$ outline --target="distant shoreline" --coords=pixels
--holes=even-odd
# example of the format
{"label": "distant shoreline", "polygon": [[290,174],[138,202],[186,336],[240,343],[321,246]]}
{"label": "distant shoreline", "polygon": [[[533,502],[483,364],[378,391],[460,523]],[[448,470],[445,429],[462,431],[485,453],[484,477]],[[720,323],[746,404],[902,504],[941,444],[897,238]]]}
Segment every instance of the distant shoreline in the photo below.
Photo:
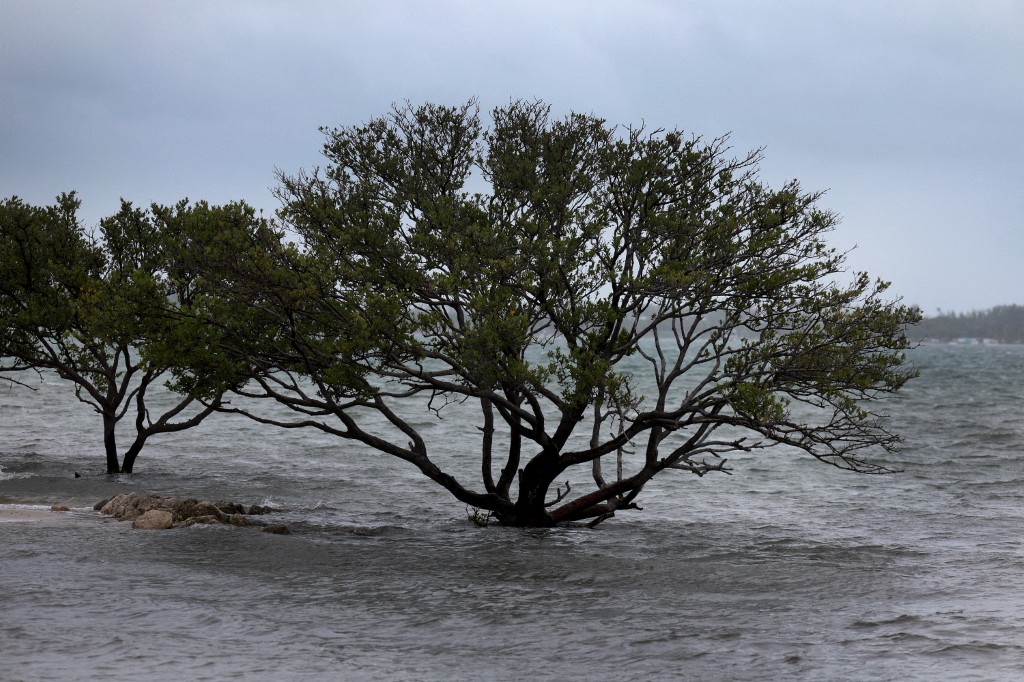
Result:
{"label": "distant shoreline", "polygon": [[967,346],[1015,346],[1024,345],[1024,340],[1014,340],[1006,341],[997,339],[985,338],[964,337],[964,338],[949,339],[941,338],[929,338],[915,339],[915,342],[923,344],[934,345]]}
{"label": "distant shoreline", "polygon": [[934,317],[925,317],[907,332],[914,340],[920,341],[929,339],[943,342],[967,345],[979,344],[984,345],[1017,345],[1024,344],[1024,306],[1014,304],[998,306],[985,311],[975,311],[968,313],[941,313]]}

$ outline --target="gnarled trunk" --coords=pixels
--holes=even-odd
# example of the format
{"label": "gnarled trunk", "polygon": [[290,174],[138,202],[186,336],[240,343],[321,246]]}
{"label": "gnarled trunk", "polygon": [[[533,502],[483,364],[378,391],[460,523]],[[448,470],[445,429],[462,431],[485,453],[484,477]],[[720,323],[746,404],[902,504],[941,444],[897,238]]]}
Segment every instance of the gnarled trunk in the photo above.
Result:
{"label": "gnarled trunk", "polygon": [[547,528],[552,527],[556,524],[554,520],[546,511],[541,504],[540,508],[530,505],[521,505],[517,504],[512,512],[497,516],[500,523],[505,526],[531,528]]}
{"label": "gnarled trunk", "polygon": [[557,455],[552,456],[539,456],[531,460],[521,472],[519,478],[519,495],[511,512],[500,515],[499,520],[503,525],[521,527],[550,527],[556,524],[546,508],[546,497],[551,484],[562,469],[559,465]]}

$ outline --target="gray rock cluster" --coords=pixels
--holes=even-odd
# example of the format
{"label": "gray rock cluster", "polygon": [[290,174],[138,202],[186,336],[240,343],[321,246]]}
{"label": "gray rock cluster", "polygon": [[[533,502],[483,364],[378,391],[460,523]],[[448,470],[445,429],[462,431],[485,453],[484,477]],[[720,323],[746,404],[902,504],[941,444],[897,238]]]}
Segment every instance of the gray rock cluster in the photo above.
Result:
{"label": "gray rock cluster", "polygon": [[290,532],[285,524],[267,524],[251,519],[250,515],[260,515],[275,511],[271,508],[254,505],[247,511],[242,505],[224,500],[214,502],[192,498],[164,497],[156,495],[142,495],[133,492],[120,494],[96,504],[95,509],[118,520],[131,521],[134,529],[162,529],[186,527],[197,524],[226,524],[236,526],[256,526],[269,533],[286,534]]}

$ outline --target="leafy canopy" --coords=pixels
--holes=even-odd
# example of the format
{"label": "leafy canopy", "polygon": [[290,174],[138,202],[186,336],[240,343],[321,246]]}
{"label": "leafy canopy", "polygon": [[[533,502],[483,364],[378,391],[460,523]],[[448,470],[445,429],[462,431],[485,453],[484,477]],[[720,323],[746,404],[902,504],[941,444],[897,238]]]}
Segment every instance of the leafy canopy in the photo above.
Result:
{"label": "leafy canopy", "polygon": [[[186,236],[214,232],[224,241],[240,230],[246,236],[259,221],[244,203],[214,208],[202,202],[144,210],[123,200],[119,212],[101,220],[97,232],[88,231],[78,220],[79,199],[72,193],[60,195],[52,206],[32,206],[15,197],[0,202],[0,359],[0,369],[16,377],[26,370],[51,370],[74,387],[76,396],[99,414],[108,473],[131,472],[138,454],[149,437],[193,427],[218,408],[225,387],[246,381],[246,368],[220,357],[208,366],[215,368],[216,387],[203,393],[192,391],[154,412],[147,402],[153,385],[168,379],[182,349],[188,348],[194,368],[201,369],[203,353],[224,346],[215,329],[187,312],[201,282],[193,272],[202,243]],[[117,446],[118,426],[124,421],[134,422],[130,445],[122,451]],[[200,406],[198,396],[209,402]]]}
{"label": "leafy canopy", "polygon": [[[229,409],[279,426],[315,428],[409,461],[460,500],[509,525],[540,525],[588,519],[595,523],[634,503],[649,479],[672,468],[699,474],[726,470],[725,454],[786,444],[841,468],[867,472],[888,471],[869,457],[899,443],[872,405],[914,375],[904,364],[905,327],[916,320],[916,311],[884,298],[886,284],[845,270],[844,257],[825,242],[838,219],[795,181],[773,190],[756,177],[760,151],[734,157],[725,138],[707,140],[678,131],[612,127],[597,117],[573,113],[559,119],[541,102],[514,102],[494,110],[486,125],[473,101],[461,106],[403,105],[362,125],[323,129],[325,167],[279,176],[280,230],[262,233],[200,270],[209,290],[207,319],[227,341],[221,356],[247,366],[253,377]],[[478,484],[465,466],[442,472],[408,403],[442,414],[454,404],[476,411],[481,439],[460,445],[476,462]],[[212,370],[201,353],[194,368],[185,357],[178,371],[184,389]],[[640,360],[656,387],[641,397],[626,364]],[[291,412],[260,410],[268,398]],[[564,476],[577,476],[577,489],[556,484]],[[615,475],[604,475],[602,461],[614,459]],[[593,481],[579,491],[580,467]]]}

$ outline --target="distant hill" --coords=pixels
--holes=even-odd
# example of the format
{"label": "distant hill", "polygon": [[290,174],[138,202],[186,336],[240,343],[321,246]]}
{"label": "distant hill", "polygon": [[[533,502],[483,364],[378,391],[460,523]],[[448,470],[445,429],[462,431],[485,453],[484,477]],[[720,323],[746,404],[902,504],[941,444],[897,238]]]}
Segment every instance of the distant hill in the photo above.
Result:
{"label": "distant hill", "polygon": [[975,311],[967,313],[956,313],[940,314],[934,317],[925,318],[911,330],[909,335],[916,340],[934,341],[983,340],[1017,344],[1024,343],[1024,305],[1003,305],[984,311]]}

